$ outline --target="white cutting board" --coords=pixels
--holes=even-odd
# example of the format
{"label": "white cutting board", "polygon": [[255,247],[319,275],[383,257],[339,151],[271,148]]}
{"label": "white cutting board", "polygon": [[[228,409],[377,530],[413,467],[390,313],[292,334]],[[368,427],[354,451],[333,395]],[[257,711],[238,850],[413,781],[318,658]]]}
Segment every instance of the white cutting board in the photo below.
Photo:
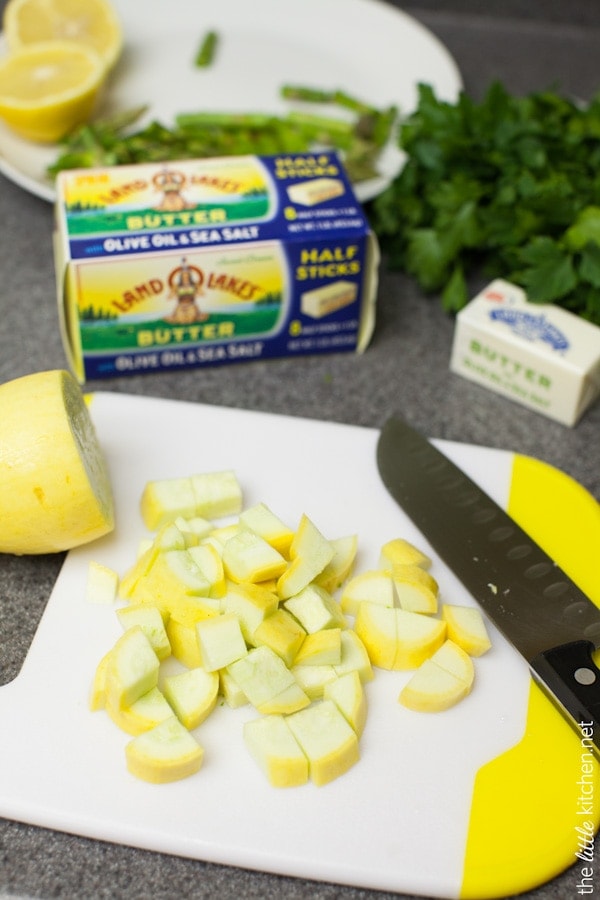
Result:
{"label": "white cutting board", "polygon": [[[146,480],[233,467],[242,485],[246,506],[262,500],[292,526],[306,512],[328,538],[357,532],[359,540],[358,570],[376,566],[380,543],[397,536],[406,537],[431,553],[427,543],[384,490],[375,465],[377,430],[166,400],[98,392],[91,400],[91,413],[108,460],[116,501],[115,534],[68,554],[23,667],[16,680],[0,689],[0,816],[95,838],[210,861],[319,880],[442,897],[460,895],[474,776],[481,765],[514,744],[523,734],[530,680],[527,667],[491,625],[492,651],[476,661],[476,684],[471,696],[454,708],[440,714],[419,714],[400,707],[396,698],[409,673],[379,672],[367,688],[369,717],[361,743],[361,761],[349,773],[324,787],[272,789],[243,746],[241,724],[255,712],[221,706],[195,733],[206,752],[200,773],[179,783],[155,787],[135,779],[125,770],[124,747],[128,740],[102,712],[91,713],[86,706],[95,665],[121,633],[113,607],[90,604],[84,599],[88,565],[92,559],[123,572],[132,564],[144,531],[137,504]],[[439,446],[501,504],[506,505],[513,453],[438,441]],[[458,581],[434,556],[434,569],[444,601],[473,603]]]}

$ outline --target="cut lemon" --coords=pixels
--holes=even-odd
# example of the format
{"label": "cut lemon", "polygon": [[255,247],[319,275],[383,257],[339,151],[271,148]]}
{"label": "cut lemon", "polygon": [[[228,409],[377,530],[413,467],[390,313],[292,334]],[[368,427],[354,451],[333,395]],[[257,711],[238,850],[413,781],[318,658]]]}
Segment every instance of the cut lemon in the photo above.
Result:
{"label": "cut lemon", "polygon": [[105,78],[105,68],[99,55],[90,48],[66,42],[45,42],[16,51],[0,62],[0,116],[12,130],[29,140],[49,143],[58,141],[77,125],[86,121],[91,115],[98,92]]}
{"label": "cut lemon", "polygon": [[113,8],[106,0],[9,0],[4,13],[3,24],[6,41],[11,53],[37,43],[56,40],[67,41],[90,47],[102,57],[107,68],[112,68],[120,54],[122,43],[121,25]]}

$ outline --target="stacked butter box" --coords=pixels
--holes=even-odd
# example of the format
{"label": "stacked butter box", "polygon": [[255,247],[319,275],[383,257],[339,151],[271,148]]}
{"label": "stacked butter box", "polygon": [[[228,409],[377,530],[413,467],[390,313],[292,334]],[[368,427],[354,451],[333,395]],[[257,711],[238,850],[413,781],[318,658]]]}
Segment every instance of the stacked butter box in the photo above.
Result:
{"label": "stacked butter box", "polygon": [[80,380],[156,370],[172,370],[256,359],[366,349],[373,331],[379,257],[377,244],[337,154],[314,154],[234,157],[65,171],[58,176],[55,215],[55,257],[60,318],[65,348],[73,371]]}

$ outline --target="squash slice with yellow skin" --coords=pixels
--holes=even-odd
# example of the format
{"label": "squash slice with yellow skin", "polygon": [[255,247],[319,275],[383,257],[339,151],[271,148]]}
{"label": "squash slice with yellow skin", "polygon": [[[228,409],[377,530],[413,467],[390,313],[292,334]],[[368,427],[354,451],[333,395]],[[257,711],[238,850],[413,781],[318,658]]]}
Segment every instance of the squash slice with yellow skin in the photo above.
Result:
{"label": "squash slice with yellow skin", "polygon": [[154,784],[167,783],[186,778],[200,770],[205,752],[192,735],[179,721],[175,714],[153,728],[134,738],[127,744],[125,749],[127,768],[134,776]]}

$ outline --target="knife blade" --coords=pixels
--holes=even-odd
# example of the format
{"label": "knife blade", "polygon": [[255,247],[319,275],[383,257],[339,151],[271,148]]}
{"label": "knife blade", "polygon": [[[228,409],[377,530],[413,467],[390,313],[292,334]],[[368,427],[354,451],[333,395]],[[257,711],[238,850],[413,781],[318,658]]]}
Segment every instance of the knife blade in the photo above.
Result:
{"label": "knife blade", "polygon": [[584,724],[588,737],[592,730],[595,754],[600,758],[600,670],[592,657],[600,642],[600,610],[542,548],[483,490],[432,443],[400,418],[392,417],[382,426],[377,445],[377,464],[381,478],[388,491],[509,642],[515,647],[528,663],[533,677],[581,738]]}

